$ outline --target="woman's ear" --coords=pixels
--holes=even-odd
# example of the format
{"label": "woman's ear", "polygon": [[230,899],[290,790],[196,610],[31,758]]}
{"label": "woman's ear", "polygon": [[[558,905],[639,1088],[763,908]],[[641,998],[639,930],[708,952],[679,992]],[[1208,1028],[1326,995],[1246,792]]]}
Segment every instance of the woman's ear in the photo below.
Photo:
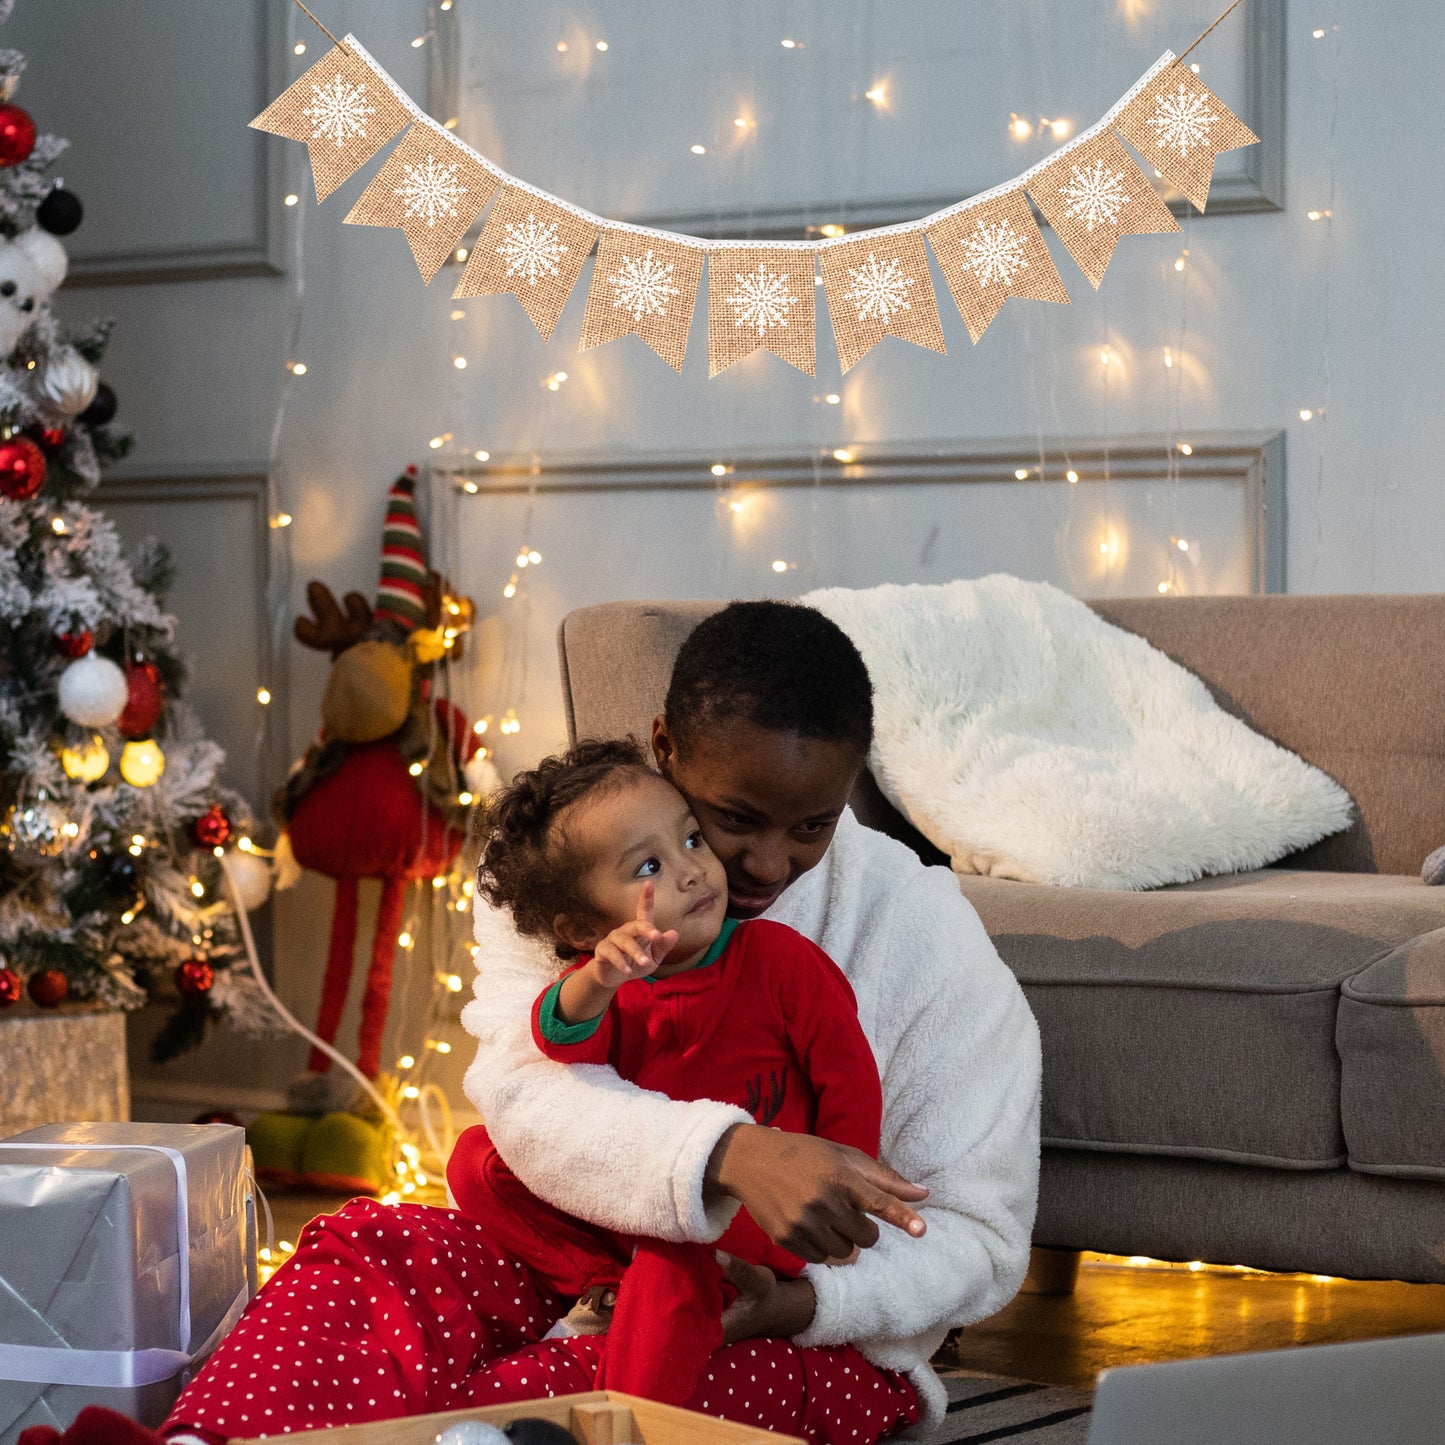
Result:
{"label": "woman's ear", "polygon": [[553,930],[556,936],[579,953],[591,953],[604,935],[597,932],[594,920],[574,914],[557,914],[553,921]]}
{"label": "woman's ear", "polygon": [[667,730],[665,716],[659,714],[655,719],[652,727],[651,742],[653,753],[659,772],[665,777],[669,776],[669,770],[675,754],[674,744]]}

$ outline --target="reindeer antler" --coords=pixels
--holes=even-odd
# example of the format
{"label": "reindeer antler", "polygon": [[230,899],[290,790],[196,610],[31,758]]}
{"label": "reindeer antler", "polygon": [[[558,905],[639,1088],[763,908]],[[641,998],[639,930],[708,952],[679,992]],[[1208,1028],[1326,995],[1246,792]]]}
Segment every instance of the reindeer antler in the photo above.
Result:
{"label": "reindeer antler", "polygon": [[308,606],[315,617],[297,616],[294,625],[294,635],[302,645],[318,650],[331,652],[334,658],[363,639],[373,626],[373,612],[365,598],[358,592],[347,592],[339,605],[328,587],[322,582],[314,580],[308,583],[306,591]]}

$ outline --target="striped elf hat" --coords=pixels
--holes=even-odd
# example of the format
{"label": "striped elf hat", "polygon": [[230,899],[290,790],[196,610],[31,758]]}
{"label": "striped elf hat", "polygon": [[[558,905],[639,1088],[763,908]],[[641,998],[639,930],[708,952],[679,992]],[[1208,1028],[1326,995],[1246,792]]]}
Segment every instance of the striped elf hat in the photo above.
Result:
{"label": "striped elf hat", "polygon": [[423,589],[427,575],[427,567],[415,503],[417,469],[413,464],[390,488],[383,532],[380,583],[375,618],[392,620],[409,633],[425,623]]}

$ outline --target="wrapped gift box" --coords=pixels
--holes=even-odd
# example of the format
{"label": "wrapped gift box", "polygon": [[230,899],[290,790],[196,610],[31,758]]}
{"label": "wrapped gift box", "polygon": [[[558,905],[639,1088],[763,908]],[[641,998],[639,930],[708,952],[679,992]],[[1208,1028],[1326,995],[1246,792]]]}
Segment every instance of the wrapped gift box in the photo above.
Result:
{"label": "wrapped gift box", "polygon": [[87,1403],[106,1405],[155,1426],[164,1418],[186,1380],[236,1319],[255,1287],[254,1218],[243,1129],[228,1126],[83,1123],[36,1128],[0,1142],[0,1445],[10,1445],[29,1424],[68,1425]]}
{"label": "wrapped gift box", "polygon": [[[304,1438],[328,1445],[433,1445],[448,1427],[470,1419],[502,1426],[525,1417],[543,1418],[567,1429],[579,1445],[765,1445],[805,1445],[800,1437],[782,1435],[613,1391],[598,1391],[351,1426],[308,1432]],[[250,1440],[233,1440],[230,1445],[259,1445],[273,1436]]]}

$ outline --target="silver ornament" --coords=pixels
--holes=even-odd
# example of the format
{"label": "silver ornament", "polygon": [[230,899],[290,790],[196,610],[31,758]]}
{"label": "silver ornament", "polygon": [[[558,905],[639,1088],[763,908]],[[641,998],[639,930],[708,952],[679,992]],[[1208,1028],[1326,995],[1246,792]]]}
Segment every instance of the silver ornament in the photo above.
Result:
{"label": "silver ornament", "polygon": [[12,244],[25,256],[38,272],[43,284],[42,294],[36,299],[43,300],[60,287],[68,271],[68,256],[62,243],[54,236],[37,226],[16,237]]}
{"label": "silver ornament", "polygon": [[9,808],[0,829],[7,850],[23,862],[34,862],[59,855],[68,842],[64,812],[41,791],[32,801],[19,800]]}
{"label": "silver ornament", "polygon": [[74,416],[85,410],[95,398],[99,383],[98,371],[73,347],[66,346],[56,351],[48,361],[37,390],[39,401],[63,416]]}
{"label": "silver ornament", "polygon": [[486,1422],[465,1420],[453,1424],[442,1431],[435,1438],[436,1445],[510,1445],[509,1437],[498,1427]]}

